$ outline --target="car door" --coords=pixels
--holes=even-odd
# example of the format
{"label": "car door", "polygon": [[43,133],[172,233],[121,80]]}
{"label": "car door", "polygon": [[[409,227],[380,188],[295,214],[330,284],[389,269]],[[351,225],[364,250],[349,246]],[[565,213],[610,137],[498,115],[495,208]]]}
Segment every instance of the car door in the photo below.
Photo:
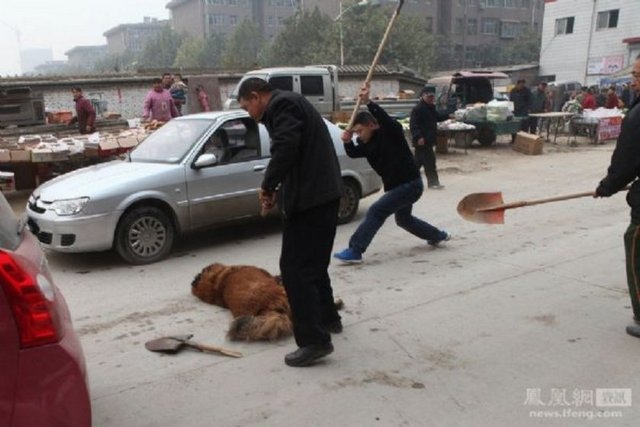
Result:
{"label": "car door", "polygon": [[[199,228],[246,217],[259,215],[260,209],[258,193],[268,161],[268,156],[261,148],[260,136],[257,124],[250,117],[225,120],[219,124],[204,142],[198,155],[208,152],[217,152],[218,162],[213,165],[197,169],[187,165],[186,176],[191,228]],[[218,144],[214,151],[210,149],[212,144]],[[221,139],[220,134],[227,135]]]}

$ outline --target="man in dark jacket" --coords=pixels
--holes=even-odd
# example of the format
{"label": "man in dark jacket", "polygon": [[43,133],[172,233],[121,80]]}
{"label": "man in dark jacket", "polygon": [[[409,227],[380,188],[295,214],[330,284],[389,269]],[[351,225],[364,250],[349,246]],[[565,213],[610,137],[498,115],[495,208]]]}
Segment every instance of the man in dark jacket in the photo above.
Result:
{"label": "man in dark jacket", "polygon": [[[593,197],[608,197],[623,189],[626,185],[633,182],[626,196],[627,202],[631,208],[631,220],[624,236],[627,279],[633,313],[634,323],[626,328],[628,334],[640,338],[640,179],[640,123],[640,99],[637,98],[630,107],[622,123],[621,129],[606,177],[599,184]],[[632,70],[632,85],[636,90],[640,89],[640,54],[635,60]]]}
{"label": "man in dark jacket", "polygon": [[435,189],[439,189],[443,188],[438,178],[434,148],[436,143],[437,131],[437,122],[447,120],[448,114],[438,114],[435,105],[435,87],[424,87],[420,95],[420,100],[412,110],[410,118],[410,129],[412,137],[412,142],[414,146],[414,159],[419,171],[420,167],[424,167],[428,188]]}
{"label": "man in dark jacket", "polygon": [[241,107],[247,111],[251,117],[265,125],[271,138],[271,159],[265,172],[259,196],[264,212],[274,207],[277,201],[284,220],[280,266],[282,279],[291,308],[295,341],[299,349],[285,356],[285,363],[290,366],[306,366],[333,352],[330,332],[337,333],[342,331],[341,319],[335,307],[328,269],[336,231],[339,204],[343,189],[340,168],[331,136],[325,122],[315,108],[302,96],[294,92],[275,90],[264,80],[250,77],[241,84],[237,98]]}
{"label": "man in dark jacket", "polygon": [[528,115],[530,111],[532,94],[530,90],[525,85],[525,79],[519,79],[514,87],[510,92],[509,98],[513,102],[514,108],[513,115],[522,118],[520,128],[522,131],[529,131],[529,120]]}
{"label": "man in dark jacket", "polygon": [[90,134],[96,131],[95,125],[96,115],[94,107],[90,101],[83,97],[83,93],[81,87],[76,87],[72,89],[72,95],[75,103],[76,115],[66,124],[71,125],[77,122],[78,124],[78,129],[81,134]]}
{"label": "man in dark jacket", "polygon": [[[549,111],[549,102],[547,94],[547,83],[543,81],[543,82],[538,83],[537,87],[531,95],[531,100],[530,113],[544,113]],[[535,134],[537,133],[538,117],[529,117],[529,133]]]}
{"label": "man in dark jacket", "polygon": [[[424,187],[400,123],[393,119],[378,105],[369,101],[369,85],[361,89],[360,96],[363,103],[367,104],[368,110],[357,113],[352,130],[344,131],[342,137],[346,153],[353,158],[366,157],[372,168],[382,177],[385,193],[369,209],[364,220],[350,238],[349,247],[333,255],[343,263],[354,264],[362,262],[362,255],[366,250],[376,233],[390,215],[394,214],[397,225],[433,246],[450,239],[449,234],[412,215],[412,206],[422,196]],[[352,142],[353,133],[358,134],[357,145]]]}

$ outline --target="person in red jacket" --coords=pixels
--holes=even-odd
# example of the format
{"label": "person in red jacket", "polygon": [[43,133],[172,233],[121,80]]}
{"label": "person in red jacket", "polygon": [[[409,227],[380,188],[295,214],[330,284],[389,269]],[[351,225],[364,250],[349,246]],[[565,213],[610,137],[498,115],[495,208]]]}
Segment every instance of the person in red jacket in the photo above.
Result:
{"label": "person in red jacket", "polygon": [[597,108],[597,104],[596,99],[593,93],[593,89],[589,88],[586,93],[582,101],[582,105],[583,109],[591,109],[595,110]]}
{"label": "person in red jacket", "polygon": [[605,104],[605,108],[609,109],[616,108],[620,107],[620,102],[619,98],[618,98],[614,88],[609,88],[607,94],[607,99]]}
{"label": "person in red jacket", "polygon": [[96,115],[95,109],[90,101],[84,98],[82,90],[80,87],[73,87],[72,93],[75,104],[76,114],[72,119],[67,122],[67,125],[71,125],[77,122],[79,131],[82,134],[89,134],[96,131],[95,125]]}

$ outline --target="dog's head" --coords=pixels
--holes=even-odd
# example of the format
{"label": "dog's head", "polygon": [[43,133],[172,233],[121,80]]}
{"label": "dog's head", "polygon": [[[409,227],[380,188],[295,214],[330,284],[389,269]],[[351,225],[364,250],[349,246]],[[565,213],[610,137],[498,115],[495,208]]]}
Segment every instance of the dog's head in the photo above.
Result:
{"label": "dog's head", "polygon": [[205,302],[213,304],[219,304],[222,298],[222,293],[224,286],[224,282],[223,277],[229,272],[229,267],[219,263],[214,263],[204,268],[200,273],[196,275],[191,284],[191,293]]}

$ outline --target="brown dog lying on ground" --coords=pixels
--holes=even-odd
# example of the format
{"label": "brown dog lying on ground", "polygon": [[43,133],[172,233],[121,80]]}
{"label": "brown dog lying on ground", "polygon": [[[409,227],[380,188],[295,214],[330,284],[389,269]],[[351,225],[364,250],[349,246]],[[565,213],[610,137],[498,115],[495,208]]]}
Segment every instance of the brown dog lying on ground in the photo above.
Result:
{"label": "brown dog lying on ground", "polygon": [[[228,266],[218,263],[214,263],[204,268],[194,279],[191,285],[192,294],[205,302],[230,309],[234,319],[231,323],[227,336],[232,340],[245,340],[249,341],[266,340],[273,340],[292,335],[291,313],[284,287],[280,284],[280,277],[276,277],[259,267],[238,265]],[[338,299],[335,303],[338,310],[343,307],[342,301]]]}

